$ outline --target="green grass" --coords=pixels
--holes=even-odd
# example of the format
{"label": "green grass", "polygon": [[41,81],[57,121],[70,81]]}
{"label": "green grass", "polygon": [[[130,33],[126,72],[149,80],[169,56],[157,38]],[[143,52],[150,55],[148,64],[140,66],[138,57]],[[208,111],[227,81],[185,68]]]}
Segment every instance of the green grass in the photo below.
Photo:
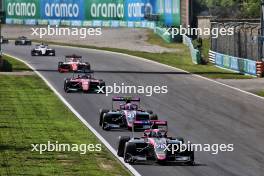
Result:
{"label": "green grass", "polygon": [[4,55],[3,55],[2,59],[4,60],[4,66],[3,71],[18,71],[16,72],[25,71],[33,71],[23,63],[12,58],[8,56]]}
{"label": "green grass", "polygon": [[[153,53],[137,51],[133,51],[124,49],[111,48],[105,47],[99,47],[83,45],[79,45],[66,43],[54,42],[47,41],[46,43],[51,44],[76,47],[85,48],[104,50],[116,52],[123,53],[144,58],[175,67],[181,69],[182,69],[194,74],[198,74],[208,78],[217,79],[217,78],[224,79],[249,79],[254,78],[254,77],[237,73],[216,67],[212,64],[204,65],[196,65],[192,63],[190,54],[189,50],[185,45],[181,44],[167,44],[160,38],[154,38],[154,36],[149,39],[153,44],[158,44],[162,42],[163,42],[163,46],[171,45],[169,46],[175,45],[175,48],[177,48],[175,52],[159,53]],[[40,41],[34,40],[37,42],[42,42]]]}
{"label": "green grass", "polygon": [[176,43],[168,43],[164,41],[161,37],[156,34],[151,30],[148,30],[147,37],[148,37],[147,42],[154,45],[158,45],[163,47],[168,48],[180,49],[182,46],[180,44]]}
{"label": "green grass", "polygon": [[258,91],[256,94],[260,96],[264,97],[264,90],[260,90],[262,91]]}
{"label": "green grass", "polygon": [[[123,167],[108,151],[104,146],[101,152],[88,152],[84,155],[80,155],[79,152],[44,152],[42,155],[37,152],[32,152],[31,144],[46,144],[50,140],[53,144],[57,141],[62,144],[64,143],[73,144],[95,144],[100,143],[96,137],[74,116],[44,83],[38,76],[6,76],[0,75],[0,165],[0,176],[11,176],[22,175],[37,176],[66,175],[66,176],[79,175],[99,176],[103,175],[116,176],[121,176],[131,175]],[[21,68],[23,65],[14,65],[15,68]],[[11,63],[17,63],[11,59]]]}

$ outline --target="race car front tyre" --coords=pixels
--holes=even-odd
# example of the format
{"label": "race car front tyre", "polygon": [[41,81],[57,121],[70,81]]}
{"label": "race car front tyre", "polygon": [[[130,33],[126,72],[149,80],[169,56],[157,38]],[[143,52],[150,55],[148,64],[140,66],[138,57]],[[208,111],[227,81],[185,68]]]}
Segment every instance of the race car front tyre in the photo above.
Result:
{"label": "race car front tyre", "polygon": [[104,114],[103,117],[102,125],[102,129],[108,131],[110,130],[110,127],[108,125],[108,117],[109,119],[108,114]]}
{"label": "race car front tyre", "polygon": [[64,85],[64,90],[66,93],[70,93],[70,91],[68,87],[68,83],[67,80],[65,80]]}
{"label": "race car front tyre", "polygon": [[99,114],[100,118],[99,121],[99,125],[102,126],[103,118],[104,114],[110,111],[106,109],[100,109]]}
{"label": "race car front tyre", "polygon": [[127,142],[125,145],[124,156],[124,160],[126,163],[130,163],[131,164],[135,162],[134,157],[136,154],[136,144],[131,142]]}
{"label": "race car front tyre", "polygon": [[130,137],[129,136],[120,136],[119,138],[118,147],[117,154],[119,157],[123,157],[124,156],[124,152],[126,141],[127,143],[130,139]]}

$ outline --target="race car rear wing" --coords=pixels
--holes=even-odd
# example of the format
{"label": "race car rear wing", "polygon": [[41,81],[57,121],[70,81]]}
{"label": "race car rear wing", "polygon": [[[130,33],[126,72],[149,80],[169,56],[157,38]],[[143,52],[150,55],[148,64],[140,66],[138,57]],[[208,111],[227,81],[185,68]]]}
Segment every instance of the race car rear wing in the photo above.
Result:
{"label": "race car rear wing", "polygon": [[151,129],[163,129],[168,130],[168,125],[167,121],[163,120],[151,120]]}
{"label": "race car rear wing", "polygon": [[[113,102],[127,102],[125,103],[132,102],[140,102],[140,98],[138,97],[122,97],[116,96],[112,98],[112,109],[114,108],[114,103]],[[140,104],[139,105],[140,107]]]}
{"label": "race car rear wing", "polygon": [[126,101],[135,102],[140,102],[140,98],[138,97],[114,97],[113,96],[112,101],[118,101],[123,102],[121,101],[128,102]]}
{"label": "race car rear wing", "polygon": [[82,56],[79,56],[74,54],[72,55],[66,55],[65,58],[82,58]]}

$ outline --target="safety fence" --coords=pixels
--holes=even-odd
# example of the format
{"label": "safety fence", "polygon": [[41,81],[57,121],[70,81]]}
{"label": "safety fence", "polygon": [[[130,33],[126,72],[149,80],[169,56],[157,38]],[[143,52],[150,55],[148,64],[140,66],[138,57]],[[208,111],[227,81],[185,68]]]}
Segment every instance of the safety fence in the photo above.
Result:
{"label": "safety fence", "polygon": [[182,38],[183,44],[184,44],[189,47],[190,52],[191,54],[192,62],[195,64],[201,64],[202,62],[201,54],[199,50],[194,48],[192,41],[192,39],[185,35],[183,35]]}
{"label": "safety fence", "polygon": [[160,25],[178,27],[181,22],[181,17],[180,10],[181,4],[180,0],[107,0],[4,0],[4,4],[6,13],[6,23],[11,24],[22,24],[35,25],[39,24],[62,25],[70,25],[79,26],[87,24],[91,24],[93,26],[102,26],[117,27],[121,26],[130,27],[148,27],[148,21],[151,22],[151,27],[153,27],[153,23],[157,23]]}
{"label": "safety fence", "polygon": [[[260,63],[253,60],[241,58],[236,57],[223,54],[209,50],[209,58],[210,62],[215,64],[215,65],[220,67],[223,68],[232,70],[244,74],[248,74],[257,76],[261,76],[263,72],[262,70],[262,73],[257,72],[257,68]],[[262,61],[261,64],[263,64]],[[263,67],[264,66],[260,67],[263,68]]]}

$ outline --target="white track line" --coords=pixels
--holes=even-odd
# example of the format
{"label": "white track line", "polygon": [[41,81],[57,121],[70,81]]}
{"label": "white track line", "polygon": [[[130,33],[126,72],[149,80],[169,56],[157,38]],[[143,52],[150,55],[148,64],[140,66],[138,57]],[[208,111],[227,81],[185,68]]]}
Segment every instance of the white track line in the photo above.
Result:
{"label": "white track line", "polygon": [[58,97],[78,118],[89,130],[93,132],[96,137],[101,141],[116,158],[134,175],[137,176],[141,176],[132,166],[124,162],[123,158],[117,156],[117,152],[102,136],[86,121],[72,106],[54,87],[50,84],[46,78],[31,65],[29,64],[25,61],[21,59],[11,55],[4,53],[6,55],[24,63],[25,64],[35,72],[50,88]]}

